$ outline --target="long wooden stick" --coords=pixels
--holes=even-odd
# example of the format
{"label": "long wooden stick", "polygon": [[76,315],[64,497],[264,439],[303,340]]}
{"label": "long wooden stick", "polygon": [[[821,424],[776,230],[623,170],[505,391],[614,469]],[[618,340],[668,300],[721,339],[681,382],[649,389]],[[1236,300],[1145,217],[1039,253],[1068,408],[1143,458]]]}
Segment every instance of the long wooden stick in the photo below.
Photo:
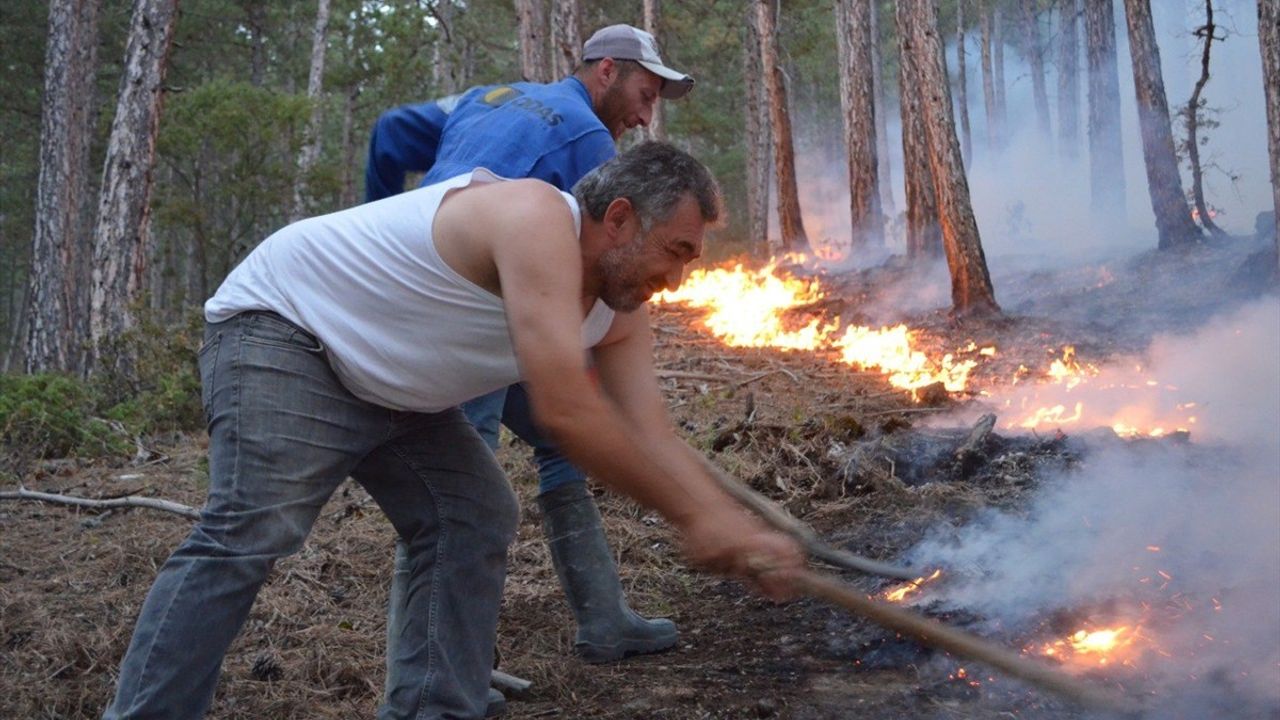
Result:
{"label": "long wooden stick", "polygon": [[841,549],[833,547],[823,541],[812,528],[787,512],[784,508],[731,477],[709,460],[703,458],[704,466],[726,492],[774,528],[791,536],[798,541],[809,555],[837,567],[902,580],[915,580],[923,575],[920,571],[896,566],[862,557]]}
{"label": "long wooden stick", "polygon": [[829,577],[812,571],[801,573],[796,585],[802,593],[838,606],[927,645],[984,663],[1060,696],[1095,709],[1130,714],[1137,714],[1141,708],[1131,700],[1029,659],[984,639],[904,609],[873,600],[857,590]]}
{"label": "long wooden stick", "polygon": [[199,510],[190,506],[162,499],[136,496],[127,496],[118,498],[104,499],[81,498],[65,495],[28,490],[20,485],[17,491],[0,491],[0,500],[31,500],[99,509],[108,509],[124,507],[142,507],[170,512],[192,519],[199,519]]}

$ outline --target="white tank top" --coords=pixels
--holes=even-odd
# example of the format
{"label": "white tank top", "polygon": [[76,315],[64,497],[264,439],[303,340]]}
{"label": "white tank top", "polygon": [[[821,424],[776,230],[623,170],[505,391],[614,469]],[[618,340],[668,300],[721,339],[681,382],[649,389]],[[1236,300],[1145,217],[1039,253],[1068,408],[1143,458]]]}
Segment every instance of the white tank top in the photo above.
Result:
{"label": "white tank top", "polygon": [[[207,322],[220,322],[247,310],[273,311],[315,335],[326,348],[329,361],[345,387],[358,397],[389,408],[434,413],[520,380],[502,298],[460,276],[438,255],[432,234],[434,217],[446,193],[454,188],[504,180],[482,168],[449,180],[338,212],[293,223],[270,236],[231,272],[204,308]],[[612,323],[614,312],[598,299],[582,325],[582,347],[589,348],[601,341]],[[579,207],[571,194],[561,192],[573,213],[576,228],[580,233]]]}

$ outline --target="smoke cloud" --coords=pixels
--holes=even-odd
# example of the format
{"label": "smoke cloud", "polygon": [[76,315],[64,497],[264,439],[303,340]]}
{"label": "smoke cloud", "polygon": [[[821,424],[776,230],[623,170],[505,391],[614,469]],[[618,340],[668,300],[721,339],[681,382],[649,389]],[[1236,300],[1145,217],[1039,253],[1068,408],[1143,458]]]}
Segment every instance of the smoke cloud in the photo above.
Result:
{"label": "smoke cloud", "polygon": [[1037,622],[1060,610],[1095,614],[1099,623],[1142,620],[1148,649],[1137,666],[1157,697],[1215,704],[1226,692],[1240,695],[1246,707],[1261,705],[1273,713],[1280,704],[1280,300],[1269,297],[1216,320],[1192,335],[1158,337],[1148,351],[1151,372],[1198,400],[1198,421],[1191,442],[1108,443],[1088,453],[1078,468],[1047,480],[1029,509],[1018,514],[990,512],[963,527],[941,530],[910,553],[917,565],[950,567],[951,579],[923,599],[979,613],[1008,629],[1027,632]]}

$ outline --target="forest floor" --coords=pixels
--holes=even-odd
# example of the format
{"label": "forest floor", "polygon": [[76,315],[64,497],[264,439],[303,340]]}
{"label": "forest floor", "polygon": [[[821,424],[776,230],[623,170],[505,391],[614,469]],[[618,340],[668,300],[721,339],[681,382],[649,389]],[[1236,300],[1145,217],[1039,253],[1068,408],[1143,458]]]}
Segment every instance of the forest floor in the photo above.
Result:
{"label": "forest floor", "polygon": [[[632,605],[646,615],[672,617],[682,632],[675,650],[607,666],[586,665],[572,656],[573,626],[542,540],[533,466],[523,449],[506,442],[499,455],[522,501],[523,517],[513,548],[498,642],[504,671],[534,682],[528,696],[510,700],[509,718],[881,718],[1079,717],[1072,706],[1003,679],[976,686],[955,674],[958,662],[809,599],[778,606],[751,596],[735,583],[692,572],[680,563],[673,535],[657,517],[602,491],[597,493]],[[656,311],[657,365],[679,431],[726,469],[815,527],[828,541],[863,555],[895,562],[935,523],[960,522],[981,507],[1019,507],[1034,493],[1041,461],[1070,462],[1061,437],[990,437],[979,465],[943,462],[918,481],[907,482],[893,466],[854,470],[848,451],[865,438],[924,432],[917,424],[931,408],[890,387],[880,374],[855,372],[819,355],[726,347],[699,328],[697,312],[664,306]],[[102,513],[28,501],[0,505],[0,718],[95,718],[106,704],[140,604],[159,566],[191,527],[189,519],[141,508]],[[279,562],[225,661],[211,718],[372,718],[382,685],[386,592],[392,564],[393,530],[358,484],[347,482],[325,508],[302,552]],[[955,325],[938,311],[910,318],[934,351],[996,343],[1001,355],[976,370],[978,384],[1011,377],[1017,366],[1042,367],[1049,351],[1074,342],[1090,361],[1140,349],[1152,334],[1195,323],[1232,304],[1267,291],[1267,266],[1240,274],[1256,244],[1240,242],[1183,256],[1144,255],[1107,265],[1108,283],[1096,283],[1099,267],[1010,275],[1000,291],[1009,320]],[[94,498],[144,494],[200,506],[206,481],[203,436],[154,441],[164,460],[141,466],[53,462],[24,479],[30,488]],[[830,279],[838,287],[846,318],[899,271],[885,268]],[[871,594],[889,585],[884,580],[850,575],[845,579]],[[964,397],[934,397],[931,406],[950,407],[971,401]]]}

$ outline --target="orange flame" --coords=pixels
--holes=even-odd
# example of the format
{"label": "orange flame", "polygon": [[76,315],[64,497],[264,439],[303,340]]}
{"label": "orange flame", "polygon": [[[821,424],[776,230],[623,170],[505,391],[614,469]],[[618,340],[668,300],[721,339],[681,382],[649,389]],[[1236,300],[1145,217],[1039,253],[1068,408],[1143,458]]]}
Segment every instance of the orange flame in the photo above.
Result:
{"label": "orange flame", "polygon": [[[891,385],[913,392],[930,384],[941,383],[950,392],[963,391],[977,360],[957,360],[952,353],[935,360],[913,346],[914,334],[906,325],[876,329],[851,325],[838,335],[839,317],[830,323],[815,317],[799,328],[788,328],[783,318],[785,311],[821,300],[824,292],[818,279],[800,279],[779,273],[776,260],[757,271],[746,269],[741,263],[729,268],[693,270],[677,291],[657,294],[654,301],[680,303],[707,311],[705,325],[727,345],[734,347],[769,347],[787,350],[832,351],[848,365],[884,372]],[[961,351],[987,357],[995,355],[995,347],[978,348],[974,342]]]}
{"label": "orange flame", "polygon": [[935,580],[941,575],[942,571],[939,569],[927,576],[922,576],[883,593],[882,598],[890,602],[902,602],[909,596],[918,592],[922,586]]}
{"label": "orange flame", "polygon": [[1065,664],[1079,668],[1104,667],[1115,664],[1132,665],[1137,655],[1136,648],[1138,641],[1145,639],[1139,625],[1119,625],[1097,629],[1081,629],[1064,638],[1043,644],[1034,649],[1038,654],[1056,659]]}

